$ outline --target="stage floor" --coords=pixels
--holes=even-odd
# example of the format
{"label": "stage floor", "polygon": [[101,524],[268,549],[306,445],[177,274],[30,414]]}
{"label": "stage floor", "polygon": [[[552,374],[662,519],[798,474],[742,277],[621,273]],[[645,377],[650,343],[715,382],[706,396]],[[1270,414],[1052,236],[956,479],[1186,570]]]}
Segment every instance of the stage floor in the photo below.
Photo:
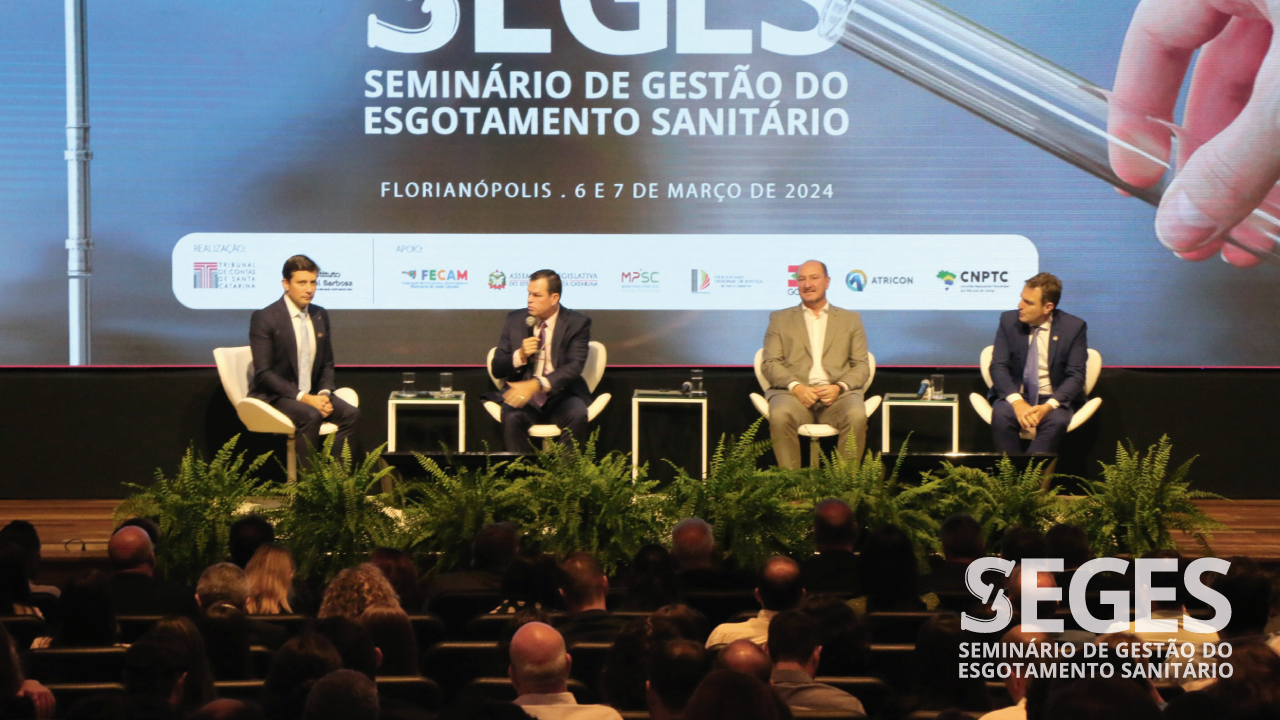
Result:
{"label": "stage floor", "polygon": [[[46,570],[56,572],[54,564],[62,565],[60,575],[72,569],[64,566],[82,562],[99,564],[105,561],[105,549],[112,527],[112,512],[119,500],[10,500],[0,502],[0,525],[15,519],[26,519],[36,526],[43,543],[42,557],[46,562]],[[1196,503],[1210,515],[1226,525],[1227,529],[1214,534],[1211,544],[1216,556],[1223,557],[1245,555],[1269,564],[1280,564],[1280,500],[1203,500]],[[1184,537],[1180,542],[1181,550],[1190,555],[1201,555],[1200,550],[1192,538]]]}

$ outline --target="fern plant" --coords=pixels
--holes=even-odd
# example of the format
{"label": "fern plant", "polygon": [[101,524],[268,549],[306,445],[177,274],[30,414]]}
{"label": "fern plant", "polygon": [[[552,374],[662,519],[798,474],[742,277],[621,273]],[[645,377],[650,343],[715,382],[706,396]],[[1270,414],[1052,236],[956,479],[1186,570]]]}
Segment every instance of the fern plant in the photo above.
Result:
{"label": "fern plant", "polygon": [[1210,552],[1209,532],[1225,527],[1208,516],[1192,501],[1207,498],[1222,499],[1218,494],[1190,489],[1189,470],[1194,458],[1189,459],[1170,473],[1168,469],[1173,447],[1168,437],[1163,435],[1157,443],[1148,447],[1145,454],[1137,450],[1130,441],[1117,444],[1116,463],[1102,463],[1102,479],[1083,481],[1086,495],[1069,506],[1068,520],[1082,526],[1090,537],[1097,555],[1124,553],[1140,556],[1152,550],[1174,548],[1176,544],[1171,530],[1179,530],[1192,535],[1206,553]]}
{"label": "fern plant", "polygon": [[354,461],[349,444],[344,444],[341,456],[333,456],[334,436],[330,435],[308,467],[299,470],[298,479],[280,490],[283,506],[270,513],[277,521],[277,533],[292,552],[300,577],[328,582],[339,570],[363,561],[372,548],[381,545],[404,548],[412,542],[412,536],[399,509],[403,489],[399,482],[392,479],[392,493],[374,492],[393,468],[376,469],[384,446],[379,446],[357,465]]}
{"label": "fern plant", "polygon": [[1007,456],[1002,458],[991,471],[955,465],[944,461],[940,469],[928,475],[940,481],[938,498],[933,506],[935,519],[941,520],[953,513],[968,513],[978,522],[989,547],[994,547],[1008,528],[1017,525],[1043,531],[1062,519],[1064,510],[1056,488],[1043,489],[1046,461],[1029,463],[1021,472]]}
{"label": "fern plant", "polygon": [[164,579],[192,586],[204,569],[225,558],[230,527],[251,497],[271,493],[270,485],[261,483],[256,474],[269,457],[269,452],[246,464],[246,453],[234,454],[239,434],[224,444],[211,461],[206,462],[190,446],[183,457],[175,476],[169,477],[157,468],[155,482],[148,486],[125,482],[134,492],[114,509],[114,522],[137,516],[150,517],[158,522],[163,540],[157,548],[157,571]]}
{"label": "fern plant", "polygon": [[790,471],[777,468],[757,469],[758,460],[771,449],[772,442],[755,440],[763,421],[759,419],[736,439],[727,434],[722,436],[710,461],[706,479],[694,478],[678,467],[676,477],[667,489],[666,521],[668,525],[688,517],[700,517],[713,525],[716,543],[728,560],[744,568],[755,567],[774,554],[797,554],[811,549],[811,540],[808,536],[813,501],[809,473],[802,471]]}
{"label": "fern plant", "polygon": [[557,442],[538,452],[528,471],[528,490],[537,500],[532,522],[525,526],[526,533],[546,551],[559,555],[585,550],[596,556],[608,573],[627,563],[642,545],[661,540],[662,528],[658,520],[663,499],[654,493],[658,482],[649,480],[643,471],[633,480],[630,456],[616,450],[598,457],[598,430],[584,444],[566,448]]}

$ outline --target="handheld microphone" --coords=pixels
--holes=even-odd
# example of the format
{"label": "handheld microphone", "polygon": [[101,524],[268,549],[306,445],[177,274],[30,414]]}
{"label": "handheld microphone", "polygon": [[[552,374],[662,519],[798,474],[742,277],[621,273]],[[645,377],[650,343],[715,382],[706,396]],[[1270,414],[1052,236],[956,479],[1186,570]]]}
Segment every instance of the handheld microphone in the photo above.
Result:
{"label": "handheld microphone", "polygon": [[[535,333],[535,327],[538,321],[537,317],[531,314],[526,317],[526,324],[528,331],[527,337],[534,337]],[[530,361],[538,355],[540,354],[542,348],[539,346],[538,350],[529,359]]]}

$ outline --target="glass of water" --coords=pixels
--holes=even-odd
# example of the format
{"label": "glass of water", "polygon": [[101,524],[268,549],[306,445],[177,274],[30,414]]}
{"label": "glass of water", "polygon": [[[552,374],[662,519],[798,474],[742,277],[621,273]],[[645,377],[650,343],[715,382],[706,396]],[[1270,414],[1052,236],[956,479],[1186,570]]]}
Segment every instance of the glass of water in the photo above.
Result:
{"label": "glass of water", "polygon": [[691,372],[690,382],[692,387],[692,394],[701,394],[704,392],[703,385],[703,369],[692,369]]}
{"label": "glass of water", "polygon": [[416,377],[414,372],[404,372],[402,376],[402,388],[401,395],[407,397],[413,397],[416,393],[415,383],[416,381]]}
{"label": "glass of water", "polygon": [[440,390],[442,394],[450,394],[453,390],[453,372],[442,372],[440,375]]}
{"label": "glass of water", "polygon": [[932,391],[932,400],[941,400],[944,389],[944,375],[940,374],[935,374],[930,376]]}

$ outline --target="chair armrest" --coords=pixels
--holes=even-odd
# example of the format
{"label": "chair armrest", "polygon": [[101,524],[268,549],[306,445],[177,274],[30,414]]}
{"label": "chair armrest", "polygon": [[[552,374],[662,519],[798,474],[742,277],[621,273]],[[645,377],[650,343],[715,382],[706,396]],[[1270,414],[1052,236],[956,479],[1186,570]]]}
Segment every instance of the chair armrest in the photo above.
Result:
{"label": "chair armrest", "polygon": [[483,401],[483,407],[494,420],[500,423],[502,422],[501,411],[501,407],[496,403],[492,401]]}
{"label": "chair armrest", "polygon": [[977,413],[987,424],[991,424],[992,412],[992,407],[986,397],[977,393],[970,393],[969,399],[974,409]]}
{"label": "chair armrest", "polygon": [[864,404],[865,414],[868,418],[876,412],[882,403],[882,396],[873,396],[875,397],[868,398],[864,400]]}
{"label": "chair armrest", "polygon": [[594,420],[603,410],[611,400],[611,393],[603,393],[594,399],[588,408],[587,417],[589,422]]}
{"label": "chair armrest", "polygon": [[1075,413],[1066,431],[1070,432],[1074,430],[1093,416],[1102,403],[1102,398],[1096,397],[1090,400]]}
{"label": "chair armrest", "polygon": [[357,393],[354,389],[347,387],[337,389],[332,393],[354,407],[359,407],[359,398]]}
{"label": "chair armrest", "polygon": [[252,432],[293,434],[295,430],[293,422],[284,414],[263,401],[256,398],[244,398],[236,404],[235,408],[238,416],[247,429]]}
{"label": "chair armrest", "polygon": [[766,420],[770,418],[769,406],[767,401],[760,393],[751,393],[749,396],[753,405]]}

